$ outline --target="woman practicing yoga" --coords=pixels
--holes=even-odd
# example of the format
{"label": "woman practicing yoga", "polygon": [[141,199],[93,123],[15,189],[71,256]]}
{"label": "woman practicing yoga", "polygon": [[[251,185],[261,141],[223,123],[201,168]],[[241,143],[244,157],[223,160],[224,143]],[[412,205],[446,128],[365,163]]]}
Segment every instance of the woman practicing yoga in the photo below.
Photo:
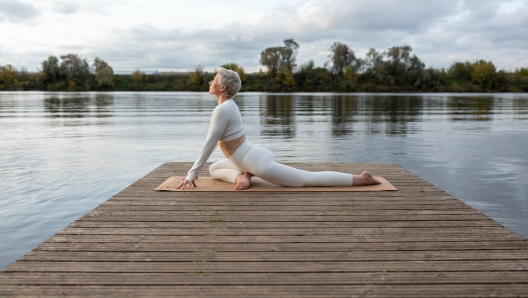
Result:
{"label": "woman practicing yoga", "polygon": [[197,175],[218,144],[226,158],[211,165],[209,169],[212,178],[236,184],[235,189],[240,190],[249,188],[251,184],[251,177],[256,176],[274,184],[291,187],[318,186],[358,186],[380,184],[369,172],[364,172],[360,175],[355,175],[331,171],[311,172],[297,169],[275,162],[273,153],[246,140],[242,123],[242,118],[237,105],[233,99],[241,87],[241,81],[238,73],[222,68],[210,83],[209,93],[215,95],[218,103],[212,114],[209,132],[194,164],[183,181],[177,188],[184,189],[188,183],[191,188],[196,187],[195,179],[198,179]]}

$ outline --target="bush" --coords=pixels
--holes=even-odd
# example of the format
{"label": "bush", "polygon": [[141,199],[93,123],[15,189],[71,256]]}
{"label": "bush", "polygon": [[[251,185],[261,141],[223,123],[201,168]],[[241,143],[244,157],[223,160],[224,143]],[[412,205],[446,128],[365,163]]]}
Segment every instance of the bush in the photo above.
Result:
{"label": "bush", "polygon": [[488,89],[495,87],[497,76],[496,69],[494,65],[491,61],[487,62],[483,60],[480,60],[472,64],[473,69],[471,75],[473,83],[477,84],[483,88]]}

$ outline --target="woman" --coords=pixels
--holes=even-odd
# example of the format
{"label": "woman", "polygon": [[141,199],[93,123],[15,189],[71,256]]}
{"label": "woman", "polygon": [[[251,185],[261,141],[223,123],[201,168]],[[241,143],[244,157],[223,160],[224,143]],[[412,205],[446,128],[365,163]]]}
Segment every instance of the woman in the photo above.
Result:
{"label": "woman", "polygon": [[177,188],[184,189],[188,183],[191,188],[196,187],[195,179],[199,179],[197,175],[218,144],[227,159],[212,164],[209,169],[211,177],[223,181],[235,183],[235,190],[242,190],[251,187],[251,176],[257,176],[271,183],[291,187],[316,186],[354,186],[380,184],[369,172],[364,172],[360,175],[355,175],[337,172],[326,171],[320,172],[310,172],[297,169],[275,162],[272,152],[259,146],[254,145],[245,138],[240,111],[233,99],[241,87],[241,81],[239,76],[236,72],[222,68],[210,83],[209,93],[216,96],[218,105],[213,111],[208,135],[194,164],[183,181]]}

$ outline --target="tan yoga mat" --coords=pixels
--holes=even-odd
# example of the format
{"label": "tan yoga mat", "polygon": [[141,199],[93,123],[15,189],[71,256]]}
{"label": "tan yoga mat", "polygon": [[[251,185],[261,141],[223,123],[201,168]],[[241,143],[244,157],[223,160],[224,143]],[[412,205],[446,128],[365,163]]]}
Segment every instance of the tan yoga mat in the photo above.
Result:
{"label": "tan yoga mat", "polygon": [[[251,181],[251,188],[239,191],[273,192],[296,192],[325,191],[348,192],[353,191],[357,192],[380,191],[393,191],[398,190],[394,186],[385,179],[381,177],[375,177],[382,184],[366,186],[334,187],[287,187],[281,186],[267,182],[257,177],[253,177]],[[220,192],[235,191],[235,184],[213,179],[210,177],[202,177],[196,180],[196,187],[192,191],[188,185],[187,185],[184,191]],[[183,176],[175,176],[169,178],[154,190],[159,191],[183,191],[175,188],[182,182]]]}

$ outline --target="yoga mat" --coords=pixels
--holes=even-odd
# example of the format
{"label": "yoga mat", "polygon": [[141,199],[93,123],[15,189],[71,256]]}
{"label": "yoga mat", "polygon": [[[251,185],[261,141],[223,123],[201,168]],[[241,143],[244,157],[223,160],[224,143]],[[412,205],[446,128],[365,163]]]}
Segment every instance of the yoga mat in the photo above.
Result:
{"label": "yoga mat", "polygon": [[[245,190],[235,190],[235,184],[213,179],[210,177],[200,177],[196,182],[196,187],[191,190],[188,184],[183,191],[217,192],[245,191],[262,192],[296,192],[325,191],[348,192],[391,191],[397,190],[394,186],[385,179],[381,177],[375,177],[382,184],[366,186],[334,187],[286,187],[273,184],[265,181],[257,177],[252,177],[252,184],[250,188]],[[182,181],[183,176],[175,176],[169,178],[154,190],[159,191],[182,191],[182,190],[176,188]]]}

